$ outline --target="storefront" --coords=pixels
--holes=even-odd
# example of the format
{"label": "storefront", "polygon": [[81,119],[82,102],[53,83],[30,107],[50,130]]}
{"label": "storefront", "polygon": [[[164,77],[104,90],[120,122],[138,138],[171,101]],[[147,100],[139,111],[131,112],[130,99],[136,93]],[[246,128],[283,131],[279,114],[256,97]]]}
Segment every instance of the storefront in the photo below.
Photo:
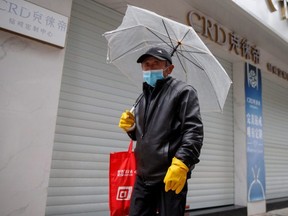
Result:
{"label": "storefront", "polygon": [[[248,215],[266,211],[266,200],[287,197],[288,191],[288,146],[286,141],[288,137],[288,100],[287,96],[288,84],[288,64],[281,58],[283,50],[288,51],[288,39],[279,52],[271,50],[260,42],[256,43],[255,38],[244,29],[238,26],[244,25],[251,31],[266,33],[263,38],[278,42],[274,47],[279,47],[284,40],[277,40],[277,32],[273,33],[259,21],[246,14],[246,6],[256,7],[252,4],[243,6],[236,1],[228,3],[224,7],[222,1],[214,1],[215,13],[205,3],[193,2],[189,4],[184,0],[180,2],[169,1],[169,9],[157,3],[136,1],[134,5],[149,9],[193,27],[225,69],[233,82],[226,101],[223,113],[202,113],[204,125],[205,138],[200,160],[189,182],[187,204],[191,210],[224,206],[247,206]],[[107,43],[102,34],[117,27],[121,23],[127,3],[117,5],[110,2],[89,0],[83,1],[73,0],[67,40],[65,47],[65,56],[62,77],[57,79],[60,85],[59,96],[52,156],[44,153],[39,154],[50,158],[51,164],[46,207],[43,207],[46,215],[97,215],[102,216],[109,215],[108,194],[109,153],[115,151],[127,150],[129,140],[126,134],[117,127],[121,113],[132,106],[140,91],[135,85],[114,66],[106,63]],[[264,199],[252,202],[248,202],[246,141],[247,129],[245,119],[245,62],[254,66],[260,70],[262,75],[263,129],[264,154],[266,177],[266,194]],[[272,15],[266,3],[260,7],[266,6],[266,16]],[[227,22],[235,18],[239,23],[235,22]],[[219,13],[227,16],[222,18]]]}

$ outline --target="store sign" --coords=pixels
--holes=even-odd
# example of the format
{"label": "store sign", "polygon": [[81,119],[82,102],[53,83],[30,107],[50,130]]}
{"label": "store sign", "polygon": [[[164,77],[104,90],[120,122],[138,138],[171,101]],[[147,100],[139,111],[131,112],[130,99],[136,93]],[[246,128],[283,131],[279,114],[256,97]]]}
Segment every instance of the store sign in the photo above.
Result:
{"label": "store sign", "polygon": [[246,140],[247,162],[247,196],[249,202],[265,200],[265,193],[266,187],[265,178],[264,153],[263,130],[262,107],[262,91],[261,70],[250,64],[245,63],[245,95],[246,103],[245,101],[246,123]]}
{"label": "store sign", "polygon": [[287,80],[288,82],[288,73],[285,71],[281,69],[276,66],[272,65],[271,63],[267,63],[267,70],[272,73],[283,79]]}
{"label": "store sign", "polygon": [[199,13],[200,12],[190,11],[188,16],[189,25],[193,27],[196,32],[216,43],[222,46],[226,46],[230,52],[240,56],[246,60],[251,60],[254,64],[259,64],[260,58],[260,51],[256,46],[251,44],[248,40],[227,29],[211,19],[206,17],[206,16]]}
{"label": "store sign", "polygon": [[288,0],[268,0],[269,6],[272,12],[274,12],[280,10],[282,19],[288,19]]}
{"label": "store sign", "polygon": [[1,28],[45,42],[61,47],[64,47],[66,38],[68,23],[68,17],[64,16],[23,0],[0,0],[0,28]]}

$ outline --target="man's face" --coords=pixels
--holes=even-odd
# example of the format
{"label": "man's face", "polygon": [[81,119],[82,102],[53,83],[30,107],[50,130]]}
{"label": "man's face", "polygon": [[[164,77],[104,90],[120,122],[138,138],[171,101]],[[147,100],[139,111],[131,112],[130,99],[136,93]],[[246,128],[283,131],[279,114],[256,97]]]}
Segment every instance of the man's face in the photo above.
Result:
{"label": "man's face", "polygon": [[152,57],[147,57],[142,63],[142,69],[145,71],[150,70],[165,69],[166,65],[166,61],[163,61],[151,56]]}
{"label": "man's face", "polygon": [[162,69],[163,71],[163,76],[165,77],[169,75],[172,71],[174,67],[173,65],[167,66],[167,61],[160,60],[156,58],[151,56],[152,57],[147,57],[141,64],[143,72],[144,71],[151,70],[155,70]]}

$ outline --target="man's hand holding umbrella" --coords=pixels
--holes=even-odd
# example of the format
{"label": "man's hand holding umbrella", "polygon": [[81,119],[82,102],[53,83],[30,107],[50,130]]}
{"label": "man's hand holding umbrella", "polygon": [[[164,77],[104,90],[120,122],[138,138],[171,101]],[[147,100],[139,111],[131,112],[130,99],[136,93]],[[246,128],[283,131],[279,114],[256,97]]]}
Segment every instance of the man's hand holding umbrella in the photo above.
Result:
{"label": "man's hand holding umbrella", "polygon": [[132,131],[135,127],[135,118],[133,113],[128,110],[124,111],[126,112],[123,112],[120,118],[120,120],[118,126],[124,130],[126,132]]}

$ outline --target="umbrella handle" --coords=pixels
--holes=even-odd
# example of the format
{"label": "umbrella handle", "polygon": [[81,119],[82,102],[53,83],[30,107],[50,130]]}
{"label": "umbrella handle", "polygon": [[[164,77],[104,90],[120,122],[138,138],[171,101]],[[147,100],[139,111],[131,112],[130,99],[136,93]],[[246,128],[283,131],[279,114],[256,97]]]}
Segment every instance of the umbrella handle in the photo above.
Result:
{"label": "umbrella handle", "polygon": [[133,106],[130,110],[131,113],[133,113],[135,109],[135,106]]}

